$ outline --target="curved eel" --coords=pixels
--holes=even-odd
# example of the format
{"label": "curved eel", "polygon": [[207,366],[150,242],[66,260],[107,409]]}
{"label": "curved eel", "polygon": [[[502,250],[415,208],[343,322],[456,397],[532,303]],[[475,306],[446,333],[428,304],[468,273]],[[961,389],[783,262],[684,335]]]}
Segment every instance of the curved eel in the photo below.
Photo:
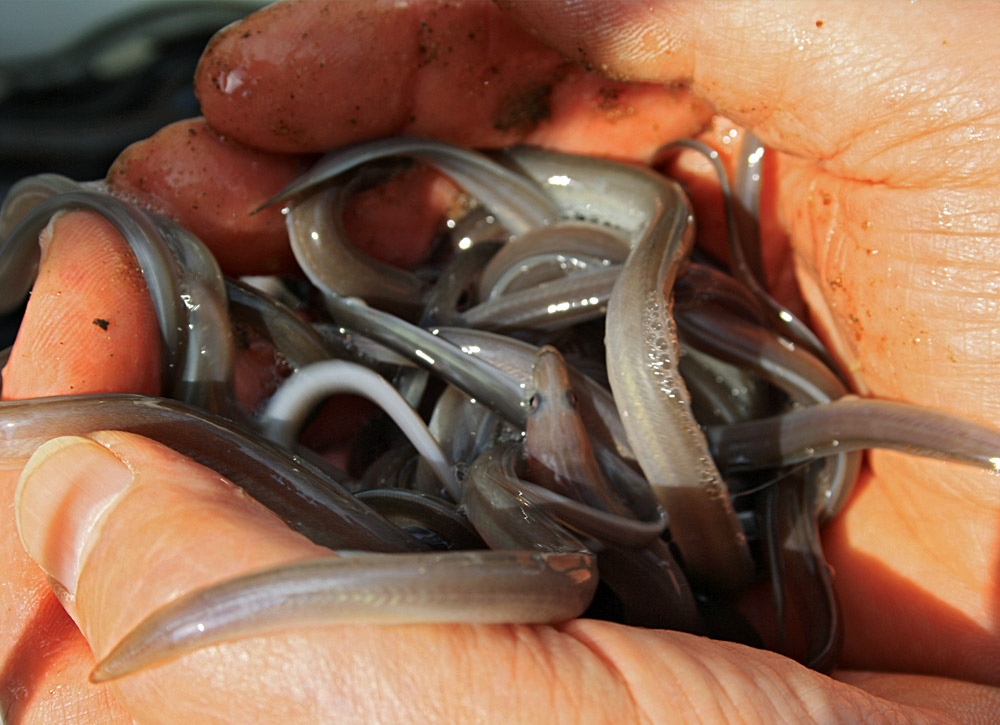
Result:
{"label": "curved eel", "polygon": [[705,432],[715,455],[726,463],[728,470],[747,470],[793,464],[829,455],[872,448],[886,448],[914,455],[962,463],[1000,474],[1000,431],[945,412],[901,402],[860,398],[848,395],[828,403],[816,405],[775,416],[731,425],[708,427]]}
{"label": "curved eel", "polygon": [[690,410],[689,395],[677,369],[680,356],[672,314],[670,293],[681,263],[694,241],[690,205],[677,185],[653,174],[635,170],[633,184],[644,190],[635,197],[648,200],[648,226],[644,237],[632,250],[610,298],[606,323],[607,364],[609,379],[622,420],[639,464],[671,519],[671,534],[681,553],[686,573],[695,585],[714,590],[737,591],[748,585],[754,569],[744,534],[728,496],[728,490],[711,457],[708,446]]}
{"label": "curved eel", "polygon": [[[84,209],[100,214],[119,231],[136,257],[152,299],[167,357],[164,372],[165,388],[170,396],[236,420],[244,419],[236,401],[233,384],[234,348],[222,275],[213,257],[200,241],[174,222],[131,206],[106,194],[88,190],[78,184],[76,190],[61,191],[65,184],[61,181],[53,185],[25,186],[30,200],[39,202],[21,216],[3,241],[3,247],[17,259],[28,246],[36,250],[38,236],[54,214],[67,210]],[[9,269],[0,269],[4,287],[13,272]],[[40,201],[46,189],[60,192]],[[10,203],[16,207],[21,203],[16,198]]]}
{"label": "curved eel", "polygon": [[457,501],[461,495],[452,465],[424,423],[401,395],[382,376],[354,362],[329,360],[311,364],[298,370],[282,384],[268,402],[260,417],[259,424],[266,437],[287,448],[294,448],[297,437],[304,424],[306,416],[321,402],[334,393],[352,393],[369,399],[389,415],[435,472],[445,489]]}

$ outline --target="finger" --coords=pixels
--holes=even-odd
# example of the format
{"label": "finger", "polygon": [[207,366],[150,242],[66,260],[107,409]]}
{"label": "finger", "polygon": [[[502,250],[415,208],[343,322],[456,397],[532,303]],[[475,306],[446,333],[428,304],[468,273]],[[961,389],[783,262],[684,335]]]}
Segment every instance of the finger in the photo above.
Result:
{"label": "finger", "polygon": [[[753,711],[765,718],[796,720],[848,707],[860,717],[920,715],[819,675],[776,655],[682,634],[650,631],[581,620],[561,627],[493,626],[312,627],[233,641],[198,651],[115,682],[110,686],[136,719],[147,723],[216,719],[227,722],[401,721],[408,720],[543,722],[568,715],[575,721],[593,721],[695,717],[725,720]],[[66,600],[98,656],[105,653],[123,634],[154,609],[194,587],[253,568],[328,554],[293,532],[214,473],[149,440],[130,434],[106,432],[51,441],[32,458],[20,482],[17,509],[25,546],[67,593]]]}
{"label": "finger", "polygon": [[489,2],[378,4],[355,2],[287,2],[273,5],[220,32],[208,45],[196,72],[195,87],[205,115],[215,128],[252,146],[276,151],[319,152],[350,142],[398,134],[425,135],[476,147],[497,147],[534,139],[564,150],[597,151],[623,157],[647,159],[667,139],[692,134],[708,117],[705,107],[681,89],[621,84],[581,70],[512,23]]}
{"label": "finger", "polygon": [[176,122],[165,127],[149,138],[132,144],[121,153],[110,168],[107,177],[108,184],[118,194],[152,206],[179,222],[208,246],[226,274],[233,276],[249,274],[289,274],[298,271],[287,240],[281,209],[275,206],[252,214],[258,207],[292,181],[309,166],[309,158],[260,152],[219,134],[199,118]]}
{"label": "finger", "polygon": [[[159,390],[161,361],[158,328],[150,299],[136,261],[122,237],[101,217],[87,212],[71,212],[56,218],[42,234],[43,253],[39,275],[3,377],[3,399],[90,392],[142,392],[155,395]],[[93,661],[85,640],[54,596],[48,581],[23,549],[15,526],[13,506],[4,506],[0,514],[0,629],[5,634],[0,640],[0,694],[8,722],[72,720],[114,723],[131,721],[112,696],[89,686],[86,678]],[[4,461],[0,473],[0,497],[12,503],[21,462]]]}

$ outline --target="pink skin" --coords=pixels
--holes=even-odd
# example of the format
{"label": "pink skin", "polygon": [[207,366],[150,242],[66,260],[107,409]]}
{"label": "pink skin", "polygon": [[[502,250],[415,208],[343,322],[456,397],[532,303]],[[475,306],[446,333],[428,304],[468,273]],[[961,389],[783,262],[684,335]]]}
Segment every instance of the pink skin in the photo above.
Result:
{"label": "pink skin", "polygon": [[[225,135],[274,150],[317,151],[330,144],[409,130],[489,145],[551,131],[550,143],[576,127],[593,151],[644,158],[652,126],[667,122],[647,105],[635,116],[607,114],[606,139],[588,123],[600,115],[593,96],[578,88],[580,103],[522,130],[496,130],[528,88],[552,80],[552,101],[585,75],[563,59],[580,60],[623,81],[641,81],[632,99],[685,98],[674,106],[692,133],[706,124],[708,107],[750,128],[778,151],[775,210],[792,243],[797,277],[811,312],[861,388],[881,396],[930,404],[986,422],[1000,420],[994,331],[1000,321],[991,301],[1000,264],[993,212],[998,206],[997,90],[996,9],[967,2],[944,11],[906,3],[867,4],[525,3],[512,8],[523,34],[491,5],[472,1],[465,5],[284,3],[264,11],[213,42],[198,78],[206,117]],[[13,717],[41,720],[56,710],[78,722],[125,722],[109,691],[139,720],[177,722],[215,715],[233,721],[344,719],[360,722],[418,720],[527,722],[745,718],[747,711],[769,719],[932,720],[947,716],[987,722],[1000,718],[999,548],[996,479],[958,467],[874,453],[856,496],[825,537],[844,605],[847,667],[832,680],[773,655],[675,633],[643,631],[583,620],[556,627],[319,628],[235,642],[98,689],[80,682],[91,661],[65,625],[46,627],[44,582],[26,559],[9,559],[3,611],[15,611],[17,641],[5,670],[19,687]],[[226,572],[229,557],[247,567],[316,553],[235,501],[215,476],[136,439],[107,434],[50,452],[22,485],[60,500],[89,485],[73,460],[126,463],[118,491],[96,493],[94,507],[121,500],[74,542],[86,541],[85,562],[68,570],[60,562],[79,558],[78,546],[53,538],[57,516],[31,509],[31,495],[21,497],[22,536],[41,563],[78,594],[72,612],[99,653],[162,600]],[[196,521],[231,533],[205,558],[206,541],[182,534]],[[209,512],[171,489],[181,467],[190,484],[216,502]],[[154,559],[163,578],[149,577],[144,553],[152,530],[173,543]],[[637,148],[620,147],[607,129],[618,122],[634,124]],[[224,95],[208,86],[238,70],[243,82]],[[165,507],[136,504],[163,487]],[[476,104],[451,102],[470,96],[470,83],[485,91]],[[539,36],[563,55],[543,49]]]}

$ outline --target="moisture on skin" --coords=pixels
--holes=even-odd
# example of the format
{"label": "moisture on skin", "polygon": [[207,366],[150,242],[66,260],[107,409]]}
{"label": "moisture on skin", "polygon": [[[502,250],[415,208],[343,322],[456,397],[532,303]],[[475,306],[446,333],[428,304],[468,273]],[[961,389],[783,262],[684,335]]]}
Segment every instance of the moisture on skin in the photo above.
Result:
{"label": "moisture on skin", "polygon": [[611,290],[621,270],[620,264],[564,277],[498,296],[474,306],[459,315],[457,322],[462,325],[490,331],[513,330],[529,330],[552,331],[604,317]]}
{"label": "moisture on skin", "polygon": [[623,263],[628,253],[628,243],[609,228],[595,224],[586,224],[579,222],[561,222],[529,231],[506,243],[484,269],[479,282],[479,299],[488,300],[505,293],[565,275],[569,269],[578,270]]}

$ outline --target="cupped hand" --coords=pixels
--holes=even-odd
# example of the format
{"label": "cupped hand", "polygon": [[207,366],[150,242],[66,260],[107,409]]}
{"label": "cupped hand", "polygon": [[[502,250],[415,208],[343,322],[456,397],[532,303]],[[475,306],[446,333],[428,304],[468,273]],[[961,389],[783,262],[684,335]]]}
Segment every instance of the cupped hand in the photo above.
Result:
{"label": "cupped hand", "polygon": [[[518,3],[502,12],[490,4],[287,2],[225,30],[208,48],[196,80],[207,121],[179,125],[125,152],[108,177],[114,187],[172,213],[201,234],[234,273],[279,269],[290,262],[277,224],[261,215],[249,231],[244,214],[299,172],[309,155],[352,140],[410,132],[483,147],[525,141],[562,149],[648,160],[660,143],[701,130],[715,112],[751,130],[778,153],[774,177],[776,217],[790,238],[796,275],[810,312],[861,393],[927,404],[1000,427],[996,355],[1000,149],[1000,54],[991,36],[999,12],[991,5],[664,3]],[[8,508],[0,519],[3,552],[4,705],[13,721],[142,722],[497,721],[765,720],[996,719],[1000,710],[1000,487],[989,473],[874,452],[853,500],[824,534],[845,617],[844,671],[823,677],[774,654],[684,634],[581,620],[554,626],[316,627],[226,643],[101,687],[85,681],[93,662],[153,609],[188,590],[244,570],[321,554],[210,471],[140,437],[102,433],[52,442],[30,462],[14,503],[20,461],[0,471]],[[4,380],[5,398],[110,390],[155,393],[158,387],[155,319],[127,251],[107,228],[81,215],[66,215],[52,228],[42,272]],[[418,177],[407,182],[430,193],[437,181]],[[368,243],[379,249],[378,226]]]}

